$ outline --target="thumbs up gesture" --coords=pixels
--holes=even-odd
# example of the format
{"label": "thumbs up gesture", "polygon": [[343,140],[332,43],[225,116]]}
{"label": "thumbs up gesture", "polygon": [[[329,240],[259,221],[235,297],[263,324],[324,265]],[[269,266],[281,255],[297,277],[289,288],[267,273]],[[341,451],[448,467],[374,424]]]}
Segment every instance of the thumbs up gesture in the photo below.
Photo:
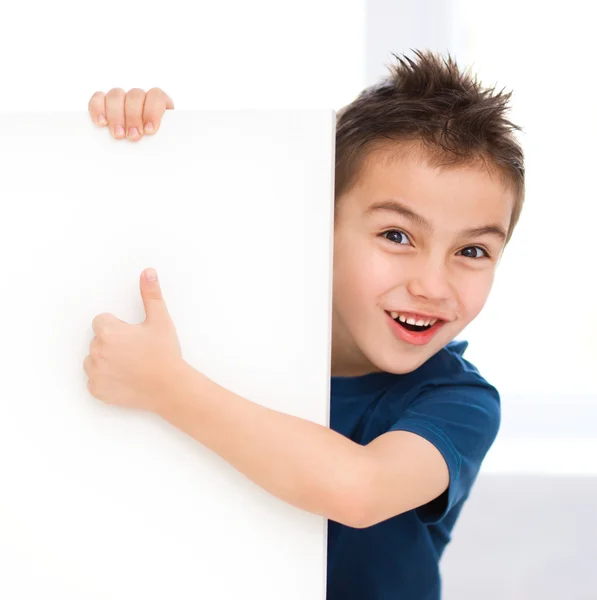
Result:
{"label": "thumbs up gesture", "polygon": [[140,277],[140,291],[146,314],[146,320],[140,324],[129,324],[108,313],[99,314],[92,323],[95,336],[90,345],[90,352],[84,362],[84,370],[89,379],[88,388],[92,395],[105,403],[158,412],[163,403],[168,401],[169,394],[178,381],[190,367],[183,359],[180,345],[174,324],[169,314],[155,270],[147,268]]}

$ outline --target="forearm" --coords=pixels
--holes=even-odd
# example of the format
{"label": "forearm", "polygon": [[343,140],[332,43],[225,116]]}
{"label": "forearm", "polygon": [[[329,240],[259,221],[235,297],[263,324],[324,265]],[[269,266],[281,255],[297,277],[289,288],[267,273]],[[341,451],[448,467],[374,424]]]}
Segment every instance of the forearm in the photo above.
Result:
{"label": "forearm", "polygon": [[324,426],[266,408],[237,395],[218,385],[190,367],[183,378],[179,379],[166,400],[157,412],[166,420],[216,453],[259,486],[292,505],[346,524],[358,526],[367,490],[367,479],[371,470],[366,452],[363,447]]}

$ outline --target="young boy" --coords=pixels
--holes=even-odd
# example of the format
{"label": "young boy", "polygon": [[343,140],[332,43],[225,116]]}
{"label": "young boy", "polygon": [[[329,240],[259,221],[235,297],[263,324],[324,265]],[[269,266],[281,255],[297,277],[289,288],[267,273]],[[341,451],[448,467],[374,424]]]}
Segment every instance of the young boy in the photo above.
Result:
{"label": "young boy", "polygon": [[[124,324],[108,314],[94,319],[95,338],[85,364],[91,393],[102,401],[154,411],[214,451],[260,486],[297,507],[329,518],[327,599],[332,600],[435,600],[440,598],[439,560],[484,458],[498,431],[500,419],[499,394],[462,355],[467,343],[452,341],[479,313],[487,299],[499,259],[520,215],[524,193],[523,154],[513,135],[517,128],[506,119],[509,96],[483,88],[470,76],[459,71],[454,61],[418,51],[414,59],[398,57],[387,80],[368,88],[337,114],[331,404],[331,429],[262,407],[224,389],[185,363],[158,282],[141,277],[141,291],[148,319],[141,326]],[[88,107],[94,122],[108,124],[115,138],[136,127],[127,137],[133,141],[158,128],[164,111],[175,106],[162,90],[116,90],[94,94]]]}

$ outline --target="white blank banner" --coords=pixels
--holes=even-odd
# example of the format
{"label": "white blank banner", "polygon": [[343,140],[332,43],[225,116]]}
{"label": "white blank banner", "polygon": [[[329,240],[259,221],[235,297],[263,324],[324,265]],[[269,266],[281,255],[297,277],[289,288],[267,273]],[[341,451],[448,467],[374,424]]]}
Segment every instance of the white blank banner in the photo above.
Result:
{"label": "white blank banner", "polygon": [[131,324],[145,320],[138,279],[144,267],[155,266],[187,362],[222,385],[254,401],[321,424],[328,425],[333,179],[334,112],[323,111],[166,112],[159,134],[136,143],[112,140],[107,130],[94,128],[87,113],[0,114],[0,308],[3,322],[0,349],[0,599],[59,598],[63,600],[170,600],[251,598],[285,600],[323,599],[325,595],[325,519],[298,510],[267,494],[193,439],[151,414],[103,404],[89,394],[83,364],[93,333],[90,323],[97,314],[108,311]]}

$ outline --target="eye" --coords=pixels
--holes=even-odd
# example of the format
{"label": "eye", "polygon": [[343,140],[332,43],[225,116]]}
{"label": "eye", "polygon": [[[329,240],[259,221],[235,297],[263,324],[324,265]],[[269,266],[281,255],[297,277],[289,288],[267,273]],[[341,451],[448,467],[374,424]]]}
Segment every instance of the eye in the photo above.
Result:
{"label": "eye", "polygon": [[[489,254],[484,248],[477,246],[472,246],[463,249],[457,253],[468,258],[478,259],[483,258],[489,258]],[[479,251],[480,255],[476,252]]]}
{"label": "eye", "polygon": [[389,230],[381,234],[384,238],[393,243],[399,245],[404,245],[404,243],[409,244],[410,242],[406,234],[399,230]]}

